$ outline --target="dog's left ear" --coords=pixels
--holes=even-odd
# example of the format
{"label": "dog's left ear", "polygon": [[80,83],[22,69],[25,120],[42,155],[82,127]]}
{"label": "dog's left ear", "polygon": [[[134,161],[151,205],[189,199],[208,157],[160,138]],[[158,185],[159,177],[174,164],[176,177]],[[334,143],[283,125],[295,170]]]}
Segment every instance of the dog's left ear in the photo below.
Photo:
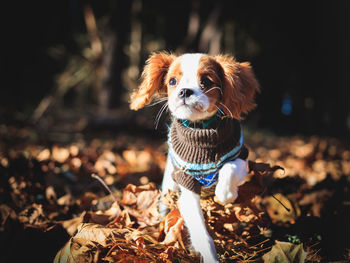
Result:
{"label": "dog's left ear", "polygon": [[240,63],[236,61],[233,57],[227,56],[219,55],[215,57],[216,61],[220,64],[224,72],[223,91],[223,103],[224,105],[222,109],[225,113],[227,115],[239,120],[242,119],[242,114],[246,114],[252,110],[256,107],[255,100],[255,94],[260,91],[258,82],[256,78],[250,63],[246,62]]}
{"label": "dog's left ear", "polygon": [[131,94],[130,103],[130,108],[133,110],[137,110],[141,108],[150,103],[153,97],[157,95],[162,96],[166,96],[167,91],[165,86],[164,79],[172,62],[175,60],[176,56],[165,52],[161,52],[152,54],[146,62],[146,64],[142,73],[142,81],[138,89]]}

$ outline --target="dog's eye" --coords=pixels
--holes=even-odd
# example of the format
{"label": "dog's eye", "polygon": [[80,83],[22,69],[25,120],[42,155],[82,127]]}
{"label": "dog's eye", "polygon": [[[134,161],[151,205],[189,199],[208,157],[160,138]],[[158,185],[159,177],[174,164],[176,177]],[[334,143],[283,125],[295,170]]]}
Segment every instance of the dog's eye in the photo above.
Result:
{"label": "dog's eye", "polygon": [[170,87],[171,86],[175,86],[177,83],[177,79],[175,78],[171,78],[169,82]]}
{"label": "dog's eye", "polygon": [[209,78],[205,77],[203,79],[202,77],[200,84],[202,88],[206,88],[210,87],[213,83]]}

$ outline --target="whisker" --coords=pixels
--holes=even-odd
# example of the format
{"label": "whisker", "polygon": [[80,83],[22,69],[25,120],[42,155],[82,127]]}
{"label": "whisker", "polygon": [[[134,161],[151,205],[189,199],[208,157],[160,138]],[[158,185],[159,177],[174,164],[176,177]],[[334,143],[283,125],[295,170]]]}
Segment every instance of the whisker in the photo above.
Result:
{"label": "whisker", "polygon": [[205,92],[205,94],[211,91],[211,90],[218,89],[220,92],[221,96],[223,96],[223,93],[221,88],[219,87],[213,87],[211,88]]}
{"label": "whisker", "polygon": [[167,98],[159,98],[161,99],[157,99],[159,100],[155,102],[146,106],[146,107],[150,107],[156,105],[165,101],[167,101]]}
{"label": "whisker", "polygon": [[220,105],[224,106],[226,110],[230,113],[231,117],[232,118],[233,118],[233,114],[232,113],[226,105],[221,102],[220,101]]}
{"label": "whisker", "polygon": [[214,104],[214,105],[222,115],[226,115],[225,114],[222,110],[222,109],[217,106]]}
{"label": "whisker", "polygon": [[155,129],[159,128],[158,127],[158,126],[161,116],[165,110],[166,108],[167,110],[168,105],[167,101],[161,108],[158,113],[155,120]]}

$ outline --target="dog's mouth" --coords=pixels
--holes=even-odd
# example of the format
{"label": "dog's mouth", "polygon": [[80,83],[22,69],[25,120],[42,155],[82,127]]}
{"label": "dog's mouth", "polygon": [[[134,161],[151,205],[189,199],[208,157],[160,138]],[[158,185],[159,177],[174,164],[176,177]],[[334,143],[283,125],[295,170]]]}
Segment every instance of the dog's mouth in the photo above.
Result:
{"label": "dog's mouth", "polygon": [[198,102],[188,102],[184,99],[180,101],[179,101],[178,105],[175,107],[175,111],[182,108],[182,107],[188,110],[196,112],[203,112],[205,111],[203,103],[196,101]]}
{"label": "dog's mouth", "polygon": [[180,98],[177,94],[173,94],[176,96],[170,97],[169,102],[169,109],[172,115],[177,118],[185,120],[196,121],[208,118],[212,114],[207,111],[211,108],[211,103],[205,95],[201,95],[197,96],[192,95],[184,98]]}
{"label": "dog's mouth", "polygon": [[172,115],[179,119],[187,120],[195,122],[195,121],[199,121],[208,118],[210,114],[211,115],[204,107],[204,105],[200,102],[195,102],[189,103],[185,101],[180,101],[171,111]]}

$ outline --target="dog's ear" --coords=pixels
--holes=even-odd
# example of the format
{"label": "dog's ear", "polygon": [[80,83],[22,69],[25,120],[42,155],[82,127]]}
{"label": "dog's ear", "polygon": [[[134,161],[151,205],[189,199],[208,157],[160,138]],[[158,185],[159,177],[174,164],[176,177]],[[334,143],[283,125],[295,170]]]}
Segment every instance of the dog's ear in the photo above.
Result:
{"label": "dog's ear", "polygon": [[248,62],[240,63],[236,61],[233,57],[221,55],[215,57],[216,61],[220,64],[224,72],[223,89],[223,96],[222,109],[225,113],[227,115],[239,120],[242,119],[242,114],[246,114],[250,111],[254,109],[256,106],[254,99],[255,99],[255,94],[260,91],[258,82],[252,69]]}
{"label": "dog's ear", "polygon": [[164,79],[172,62],[175,60],[176,56],[163,52],[159,53],[155,53],[150,56],[147,61],[141,76],[142,81],[138,89],[131,94],[130,103],[130,108],[133,110],[137,110],[143,107],[151,102],[152,98],[158,95],[162,97],[166,96],[167,92],[165,82],[164,84]]}

